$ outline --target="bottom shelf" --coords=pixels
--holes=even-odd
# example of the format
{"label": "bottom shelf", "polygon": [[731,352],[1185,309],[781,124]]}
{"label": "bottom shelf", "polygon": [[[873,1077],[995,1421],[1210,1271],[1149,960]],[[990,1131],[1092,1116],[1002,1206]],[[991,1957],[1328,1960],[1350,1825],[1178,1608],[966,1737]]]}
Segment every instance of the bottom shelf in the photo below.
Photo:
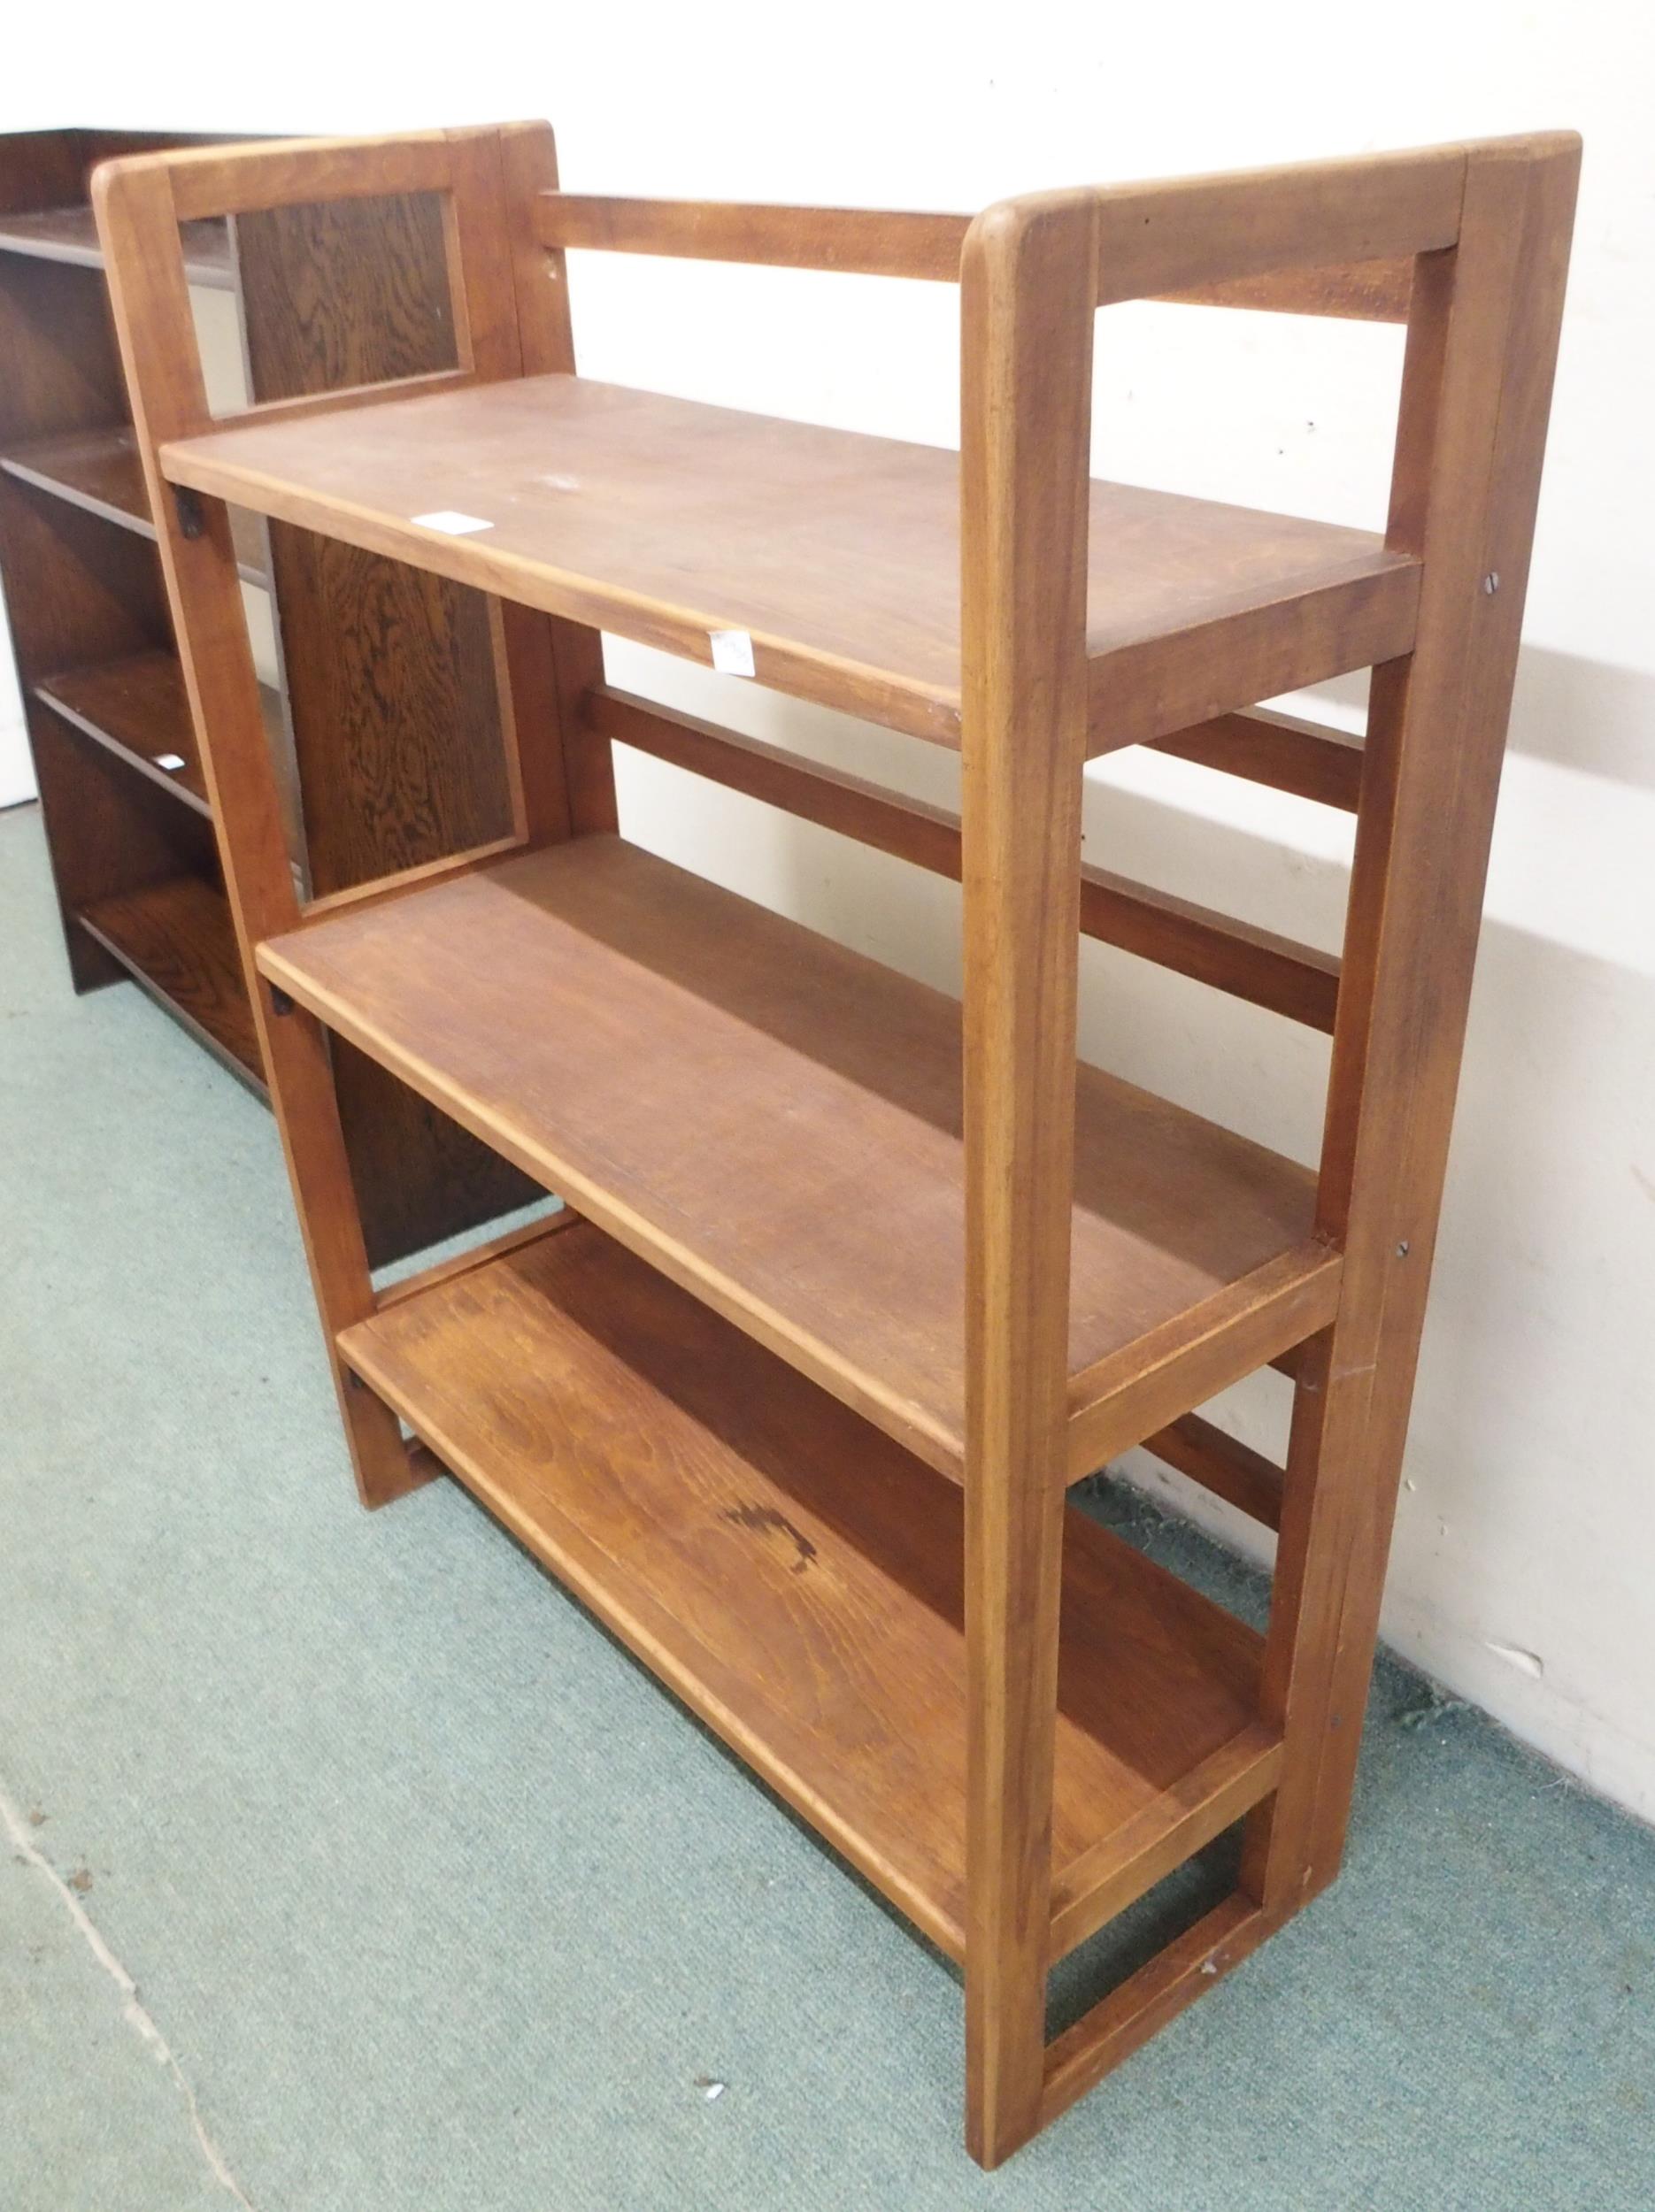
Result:
{"label": "bottom shelf", "polygon": [[[341,1356],[531,1550],[766,1780],[944,1950],[964,1951],[966,1761],[962,1492],[587,1223],[576,1222],[406,1294],[339,1337]],[[1069,1947],[1268,1791],[1280,1747],[1256,1722],[1259,1640],[1250,1630],[1073,1509],[1067,1510],[1054,1826],[1053,1955]]]}
{"label": "bottom shelf", "polygon": [[266,1095],[258,1043],[227,901],[212,884],[194,876],[180,876],[96,902],[76,914],[81,926],[127,968],[146,992],[261,1096]]}

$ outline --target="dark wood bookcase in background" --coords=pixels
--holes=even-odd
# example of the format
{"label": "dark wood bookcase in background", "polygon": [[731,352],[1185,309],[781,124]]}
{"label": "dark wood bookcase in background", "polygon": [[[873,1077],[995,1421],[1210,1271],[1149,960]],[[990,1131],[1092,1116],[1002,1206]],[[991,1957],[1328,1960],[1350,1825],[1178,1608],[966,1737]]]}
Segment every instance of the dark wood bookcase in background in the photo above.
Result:
{"label": "dark wood bookcase in background", "polygon": [[[96,163],[117,155],[204,142],[175,134],[61,129],[0,137],[0,566],[72,978],[80,993],[129,979],[262,1097],[266,1085],[216,841],[213,811],[195,742],[111,318],[88,180]],[[236,545],[243,581],[270,594],[278,667],[263,696],[296,879],[314,897],[510,834],[513,815],[487,602],[475,592],[324,539],[242,513]],[[233,296],[248,397],[261,401],[444,368],[456,359],[438,198],[411,194],[191,224],[184,242],[191,288]],[[494,1216],[535,1194],[517,1171],[345,1044],[335,1044],[335,1079],[372,1261],[383,1263]]]}

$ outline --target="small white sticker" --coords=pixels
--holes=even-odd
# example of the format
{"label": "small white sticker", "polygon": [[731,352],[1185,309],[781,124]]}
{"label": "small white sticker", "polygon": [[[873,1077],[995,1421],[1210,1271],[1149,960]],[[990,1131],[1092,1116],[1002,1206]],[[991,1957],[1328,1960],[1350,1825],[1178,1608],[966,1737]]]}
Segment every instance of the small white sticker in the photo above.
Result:
{"label": "small white sticker", "polygon": [[751,635],[743,630],[717,630],[709,633],[712,666],[716,671],[749,678],[755,677],[755,667]]}
{"label": "small white sticker", "polygon": [[414,524],[445,534],[460,535],[486,530],[494,526],[490,521],[454,511],[437,511],[412,518]]}
{"label": "small white sticker", "polygon": [[186,764],[184,757],[175,753],[166,753],[153,756],[155,765],[170,772],[175,772],[183,768]]}

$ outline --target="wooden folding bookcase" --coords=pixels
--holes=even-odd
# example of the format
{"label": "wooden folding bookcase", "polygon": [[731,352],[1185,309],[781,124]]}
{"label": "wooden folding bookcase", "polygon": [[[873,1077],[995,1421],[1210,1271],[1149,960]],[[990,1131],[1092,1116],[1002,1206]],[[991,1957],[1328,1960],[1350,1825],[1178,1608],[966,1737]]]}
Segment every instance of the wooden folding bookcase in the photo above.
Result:
{"label": "wooden folding bookcase", "polygon": [[[992,2165],[1078,2096],[1331,1879],[1341,1856],[1435,1231],[1528,557],[1579,150],[1554,135],[1244,175],[1041,195],[966,219],[597,200],[558,193],[549,132],[525,127],[118,162],[95,196],[235,917],[265,983],[255,1007],[362,1496],[374,1505],[446,1467],[965,1971],[969,2147]],[[306,905],[286,868],[225,502],[496,594],[515,715],[512,841]],[[1100,303],[1166,295],[1408,321],[1393,497],[1384,537],[1087,480],[1092,329]],[[963,296],[961,456],[682,403],[574,377],[562,266],[579,246],[958,280]],[[179,227],[221,214],[394,191],[444,195],[460,366],[409,387],[350,389],[211,421],[190,342]],[[652,856],[617,836],[609,748],[618,739],[963,881],[965,1008]],[[1087,757],[1147,742],[1356,811],[1354,879],[1342,964],[1082,864],[1079,798]],[[1317,1174],[1075,1061],[1077,937],[1084,930],[1332,1033],[1325,1151]],[[570,1203],[569,1212],[375,1297],[345,1173],[327,1041],[345,1039]],[[961,751],[962,820],[608,687],[602,628],[703,661],[749,656],[756,680]],[[1281,1531],[1269,1632],[1252,1632],[1066,1505],[1066,1486],[1142,1440]],[[1051,1963],[1237,1821],[1246,1832],[1235,1891],[1049,2045],[1044,1998]],[[1190,1410],[1266,1362],[1296,1379],[1288,1466],[1274,1471]],[[1259,701],[1363,665],[1374,668],[1365,742],[1251,709]]]}
{"label": "wooden folding bookcase", "polygon": [[[88,176],[109,157],[214,142],[152,134],[62,129],[0,136],[0,566],[73,984],[81,992],[128,978],[258,1095],[265,1094],[262,1064],[219,864],[110,313]],[[271,633],[260,701],[273,738],[289,856],[307,892],[326,892],[471,845],[511,826],[486,600],[446,581],[238,511],[234,520],[241,577]],[[340,375],[407,374],[454,360],[440,206],[414,195],[358,201],[342,213],[292,207],[192,224],[184,240],[184,267],[197,313],[212,324],[214,371],[262,399],[304,392]],[[531,1196],[518,1173],[360,1056],[342,1051],[336,1067],[349,1148],[373,1258],[391,1260]]]}

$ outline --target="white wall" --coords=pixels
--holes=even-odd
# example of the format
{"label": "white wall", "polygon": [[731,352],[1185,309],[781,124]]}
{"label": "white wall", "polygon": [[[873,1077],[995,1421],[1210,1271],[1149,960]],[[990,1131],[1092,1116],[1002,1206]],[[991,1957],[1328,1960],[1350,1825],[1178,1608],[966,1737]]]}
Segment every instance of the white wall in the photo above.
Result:
{"label": "white wall", "polygon": [[[881,5],[575,8],[504,5],[354,11],[293,0],[252,67],[230,51],[219,8],[112,11],[96,36],[76,23],[73,89],[85,119],[200,127],[373,129],[544,112],[558,129],[566,182],[593,189],[970,209],[1013,190],[1564,125],[1588,139],[1575,268],[1461,1106],[1384,1628],[1392,1643],[1605,1792],[1655,1817],[1655,1356],[1651,1356],[1655,1070],[1655,652],[1646,518],[1655,508],[1648,381],[1655,348],[1655,198],[1646,106],[1655,59],[1645,12],[1601,0],[1396,0],[1378,16],[1305,3],[1124,12],[1025,0],[1016,9]],[[1391,331],[1135,306],[1106,315],[1099,332],[1097,466],[1127,478],[1361,523],[1380,518],[1398,342]],[[955,297],[940,287],[594,260],[576,271],[577,339],[589,373],[938,442],[955,434]],[[1337,943],[1349,826],[1305,804],[1130,754],[1097,770],[1088,817],[1092,856],[1323,943]],[[635,760],[624,779],[634,833],[920,974],[951,980],[958,915],[951,888]],[[1085,1048],[1116,1069],[1307,1158],[1313,1156],[1327,1052],[1320,1041],[1097,948],[1087,949]],[[936,753],[627,648],[611,650],[616,676],[924,792],[947,793],[952,764]],[[62,119],[65,30],[41,12],[9,32],[5,125]],[[1231,1417],[1254,1441],[1279,1443],[1284,1391],[1269,1377],[1235,1395]],[[1221,1506],[1202,1516],[1252,1540]]]}

